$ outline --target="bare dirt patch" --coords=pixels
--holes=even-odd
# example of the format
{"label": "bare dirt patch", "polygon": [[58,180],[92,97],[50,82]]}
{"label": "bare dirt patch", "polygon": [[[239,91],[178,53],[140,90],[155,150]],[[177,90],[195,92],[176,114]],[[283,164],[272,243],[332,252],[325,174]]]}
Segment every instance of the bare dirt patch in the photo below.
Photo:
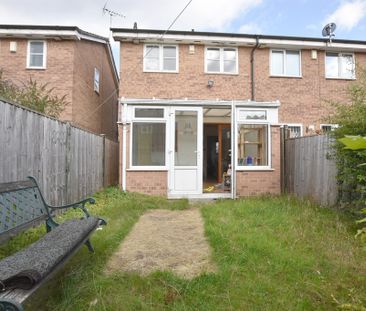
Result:
{"label": "bare dirt patch", "polygon": [[163,271],[166,270],[171,271],[181,277],[186,278],[192,278],[204,272],[215,272],[215,267],[210,260],[211,249],[204,235],[204,228],[202,218],[198,209],[190,209],[182,211],[156,210],[150,210],[143,215],[135,225],[129,235],[125,238],[117,252],[114,254],[107,265],[107,273],[109,274],[115,271],[136,272],[145,275],[157,270]]}

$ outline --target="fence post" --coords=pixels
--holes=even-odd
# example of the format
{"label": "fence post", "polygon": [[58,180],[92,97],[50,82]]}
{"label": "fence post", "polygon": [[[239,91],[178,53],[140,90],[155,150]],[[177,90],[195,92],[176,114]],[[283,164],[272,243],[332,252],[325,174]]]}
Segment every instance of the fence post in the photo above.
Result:
{"label": "fence post", "polygon": [[[66,129],[65,148],[66,149],[65,156],[65,183],[64,196],[65,200],[69,199],[68,200],[72,201],[72,199],[69,194],[68,191],[70,191],[69,182],[71,179],[70,173],[71,153],[71,125],[68,121],[66,124]],[[70,203],[65,201],[64,203]]]}
{"label": "fence post", "polygon": [[106,170],[105,166],[106,162],[106,136],[105,134],[101,134],[103,141],[103,149],[102,162],[103,182],[103,187],[107,186],[106,185]]}
{"label": "fence post", "polygon": [[285,193],[285,127],[281,125],[280,130],[280,173],[281,192],[281,194],[283,194]]}

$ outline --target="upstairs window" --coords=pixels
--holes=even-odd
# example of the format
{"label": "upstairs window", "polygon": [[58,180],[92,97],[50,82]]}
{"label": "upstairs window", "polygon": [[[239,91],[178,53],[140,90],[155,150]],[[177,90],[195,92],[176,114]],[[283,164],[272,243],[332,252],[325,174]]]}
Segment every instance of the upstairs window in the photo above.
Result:
{"label": "upstairs window", "polygon": [[288,50],[271,50],[271,63],[270,74],[273,76],[280,76],[297,77],[301,77],[301,62],[300,51]]}
{"label": "upstairs window", "polygon": [[39,41],[31,40],[33,41],[28,41],[27,63],[27,68],[38,69],[42,69],[46,68],[46,42],[44,41]]}
{"label": "upstairs window", "polygon": [[351,53],[341,53],[327,52],[326,55],[325,69],[326,73],[326,78],[350,79],[355,79],[355,64],[354,55]]}
{"label": "upstairs window", "polygon": [[178,47],[174,45],[158,45],[151,44],[145,45],[144,52],[144,71],[151,72],[178,72]]}
{"label": "upstairs window", "polygon": [[100,74],[98,69],[96,68],[94,68],[94,91],[99,94],[100,84]]}
{"label": "upstairs window", "polygon": [[238,49],[234,48],[207,47],[205,57],[205,69],[206,73],[217,73],[234,74],[238,74]]}

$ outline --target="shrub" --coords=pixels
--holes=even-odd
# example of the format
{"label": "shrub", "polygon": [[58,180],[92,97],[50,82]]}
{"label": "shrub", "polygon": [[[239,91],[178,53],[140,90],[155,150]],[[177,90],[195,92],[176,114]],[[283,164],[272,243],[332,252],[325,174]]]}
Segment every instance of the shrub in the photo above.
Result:
{"label": "shrub", "polygon": [[55,118],[58,118],[67,104],[66,95],[60,97],[54,94],[54,88],[48,88],[48,84],[40,84],[36,81],[31,79],[28,82],[24,83],[20,86],[16,84],[11,80],[3,78],[3,74],[0,69],[0,96],[8,100],[13,101],[21,105],[31,109],[45,114]]}

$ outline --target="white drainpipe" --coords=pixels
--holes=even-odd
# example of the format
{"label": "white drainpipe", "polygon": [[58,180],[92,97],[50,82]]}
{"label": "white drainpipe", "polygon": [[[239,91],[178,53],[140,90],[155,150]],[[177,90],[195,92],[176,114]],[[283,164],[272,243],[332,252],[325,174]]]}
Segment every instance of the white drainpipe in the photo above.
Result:
{"label": "white drainpipe", "polygon": [[127,104],[125,103],[123,104],[122,119],[123,130],[122,135],[122,190],[125,191],[126,191],[126,167],[127,161],[126,157],[127,151],[127,144],[126,140],[127,134]]}

